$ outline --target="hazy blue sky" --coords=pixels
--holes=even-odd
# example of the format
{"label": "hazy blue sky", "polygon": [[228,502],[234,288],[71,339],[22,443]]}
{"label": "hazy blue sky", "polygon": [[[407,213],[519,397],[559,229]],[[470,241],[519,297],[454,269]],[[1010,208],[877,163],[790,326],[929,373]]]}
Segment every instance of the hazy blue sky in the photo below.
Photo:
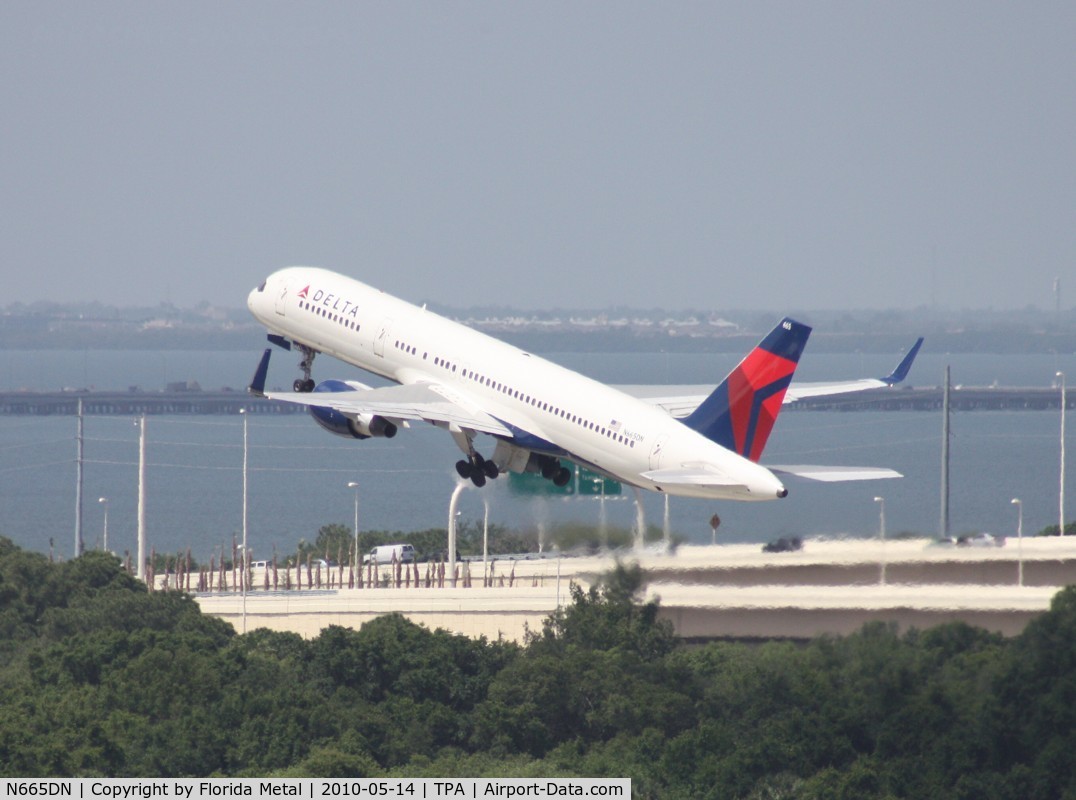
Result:
{"label": "hazy blue sky", "polygon": [[4,303],[39,300],[241,305],[249,289],[277,267],[302,263],[331,267],[412,300],[539,307],[650,306],[784,310],[851,307],[1053,307],[1053,278],[1061,275],[1065,308],[1076,299],[1076,2],[552,2],[523,3],[8,2],[0,3],[0,240]]}

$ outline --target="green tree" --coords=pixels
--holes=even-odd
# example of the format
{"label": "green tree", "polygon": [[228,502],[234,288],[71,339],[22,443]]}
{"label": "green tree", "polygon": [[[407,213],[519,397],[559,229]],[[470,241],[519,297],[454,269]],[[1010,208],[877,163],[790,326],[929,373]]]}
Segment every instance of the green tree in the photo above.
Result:
{"label": "green tree", "polygon": [[671,623],[658,619],[659,604],[655,601],[640,602],[645,585],[643,572],[637,564],[626,566],[619,562],[611,572],[585,591],[573,583],[570,604],[557,610],[544,621],[542,630],[529,639],[530,647],[540,652],[556,652],[573,645],[589,650],[628,650],[644,659],[660,659],[673,651],[678,645]]}
{"label": "green tree", "polygon": [[573,585],[571,604],[548,617],[540,631],[529,638],[526,651],[497,674],[490,687],[488,700],[478,709],[474,744],[498,753],[523,753],[540,758],[562,743],[578,739],[588,742],[606,741],[620,734],[636,735],[651,726],[673,736],[691,721],[692,701],[679,690],[680,676],[666,666],[665,659],[677,646],[670,624],[657,618],[657,603],[637,603],[644,583],[639,568],[619,566],[604,581],[587,591]]}

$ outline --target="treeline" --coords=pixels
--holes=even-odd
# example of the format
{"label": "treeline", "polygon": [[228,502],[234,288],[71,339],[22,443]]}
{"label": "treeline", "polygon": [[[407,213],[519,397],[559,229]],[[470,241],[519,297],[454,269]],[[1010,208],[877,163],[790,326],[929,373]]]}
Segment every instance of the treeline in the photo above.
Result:
{"label": "treeline", "polygon": [[1076,590],[1065,589],[1023,635],[1009,640],[960,623],[902,635],[880,623],[851,636],[790,643],[680,645],[655,605],[638,601],[643,578],[636,568],[620,568],[592,591],[573,590],[571,601],[522,646],[431,632],[394,615],[381,618],[356,631],[332,626],[314,640],[260,630],[241,636],[221,620],[203,616],[192,598],[178,593],[148,593],[109,556],[94,552],[58,565],[0,538],[0,772],[7,776],[535,776],[629,776],[637,798],[1008,798],[1053,800],[1076,796]]}

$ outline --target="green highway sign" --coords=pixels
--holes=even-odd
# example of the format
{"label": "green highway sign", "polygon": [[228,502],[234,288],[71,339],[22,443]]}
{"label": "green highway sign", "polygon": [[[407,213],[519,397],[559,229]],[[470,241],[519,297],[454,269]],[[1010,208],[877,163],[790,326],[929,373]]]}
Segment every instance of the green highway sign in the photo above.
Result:
{"label": "green highway sign", "polygon": [[509,473],[509,489],[514,494],[528,496],[570,496],[577,495],[590,497],[611,496],[618,496],[622,494],[622,486],[619,482],[605,477],[595,472],[580,467],[568,461],[562,460],[561,465],[573,471],[572,480],[564,487],[557,487],[549,480],[543,478],[538,473]]}

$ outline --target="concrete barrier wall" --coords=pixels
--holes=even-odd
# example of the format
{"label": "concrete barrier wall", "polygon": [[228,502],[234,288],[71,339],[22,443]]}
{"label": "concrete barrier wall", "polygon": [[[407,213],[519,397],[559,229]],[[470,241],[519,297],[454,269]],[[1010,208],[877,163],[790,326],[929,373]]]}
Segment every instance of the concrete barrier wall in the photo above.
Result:
{"label": "concrete barrier wall", "polygon": [[[846,635],[872,620],[892,621],[903,629],[960,620],[1008,635],[1019,633],[1029,620],[1046,610],[1056,591],[1076,578],[1076,538],[1025,540],[1023,548],[939,548],[922,541],[880,543],[876,541],[808,542],[800,552],[767,554],[752,545],[683,548],[675,554],[620,555],[621,559],[637,561],[647,573],[650,596],[660,597],[663,615],[684,638],[805,638],[824,633]],[[255,589],[246,596],[245,630],[263,627],[314,636],[327,625],[357,626],[384,613],[399,613],[420,624],[466,635],[522,641],[528,628],[535,631],[558,605],[569,602],[572,581],[587,587],[616,563],[616,555],[598,557],[522,560],[515,562],[514,586],[482,587],[480,577],[470,588],[376,588],[267,592]],[[244,630],[243,598],[237,593],[195,594],[203,609]],[[1025,582],[1016,586],[1018,562],[1022,552]],[[886,559],[886,584],[880,584],[880,561]]]}

